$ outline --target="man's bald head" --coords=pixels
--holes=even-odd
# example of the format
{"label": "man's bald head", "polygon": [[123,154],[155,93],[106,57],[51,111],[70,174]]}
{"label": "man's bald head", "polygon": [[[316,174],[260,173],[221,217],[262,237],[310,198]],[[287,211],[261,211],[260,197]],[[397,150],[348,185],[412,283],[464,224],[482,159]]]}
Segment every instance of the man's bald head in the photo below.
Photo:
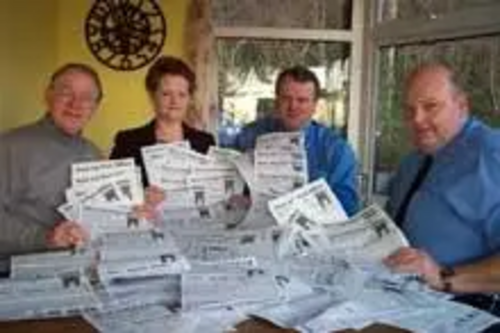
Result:
{"label": "man's bald head", "polygon": [[411,131],[413,143],[417,149],[425,153],[432,153],[452,140],[461,129],[468,112],[468,104],[466,96],[457,80],[453,70],[448,66],[438,63],[422,64],[410,72],[405,82],[404,102],[405,106],[405,117]]}

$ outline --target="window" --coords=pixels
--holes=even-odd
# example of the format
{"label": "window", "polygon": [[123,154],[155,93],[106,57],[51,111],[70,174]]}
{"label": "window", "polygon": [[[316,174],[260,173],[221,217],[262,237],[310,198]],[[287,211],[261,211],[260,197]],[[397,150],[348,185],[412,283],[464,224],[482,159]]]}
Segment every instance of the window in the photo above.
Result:
{"label": "window", "polygon": [[214,19],[217,26],[234,27],[268,27],[289,29],[294,28],[319,29],[351,29],[352,1],[348,0],[237,0],[213,0],[213,7]]}
{"label": "window", "polygon": [[413,19],[424,19],[431,20],[445,16],[450,13],[473,8],[478,8],[484,6],[495,4],[498,0],[384,0],[380,2],[380,20],[385,21],[400,19],[406,20]]}
{"label": "window", "polygon": [[[372,153],[374,157],[373,186],[375,194],[384,194],[388,180],[402,158],[410,149],[406,128],[402,121],[402,84],[407,73],[419,63],[430,61],[443,61],[458,70],[459,79],[467,92],[471,103],[471,113],[494,127],[500,127],[500,24],[491,18],[499,16],[500,5],[491,5],[494,1],[410,1],[379,1],[382,6],[382,19],[388,19],[388,3],[393,6],[391,14],[394,22],[376,24],[373,33],[376,39],[377,69],[378,77],[373,88],[377,90],[375,105],[376,126],[375,130],[376,138]],[[425,28],[420,26],[413,19],[433,19]],[[467,22],[457,19],[468,16]]]}
{"label": "window", "polygon": [[219,140],[222,145],[231,145],[242,126],[256,119],[271,115],[274,110],[274,84],[279,71],[285,67],[301,64],[306,66],[315,72],[321,82],[322,92],[314,118],[318,121],[327,125],[333,125],[339,130],[345,133],[347,122],[350,50],[349,43],[282,40],[276,41],[270,40],[237,38],[239,39],[220,39],[217,44],[217,50],[219,65],[218,81],[220,113]]}
{"label": "window", "polygon": [[274,105],[274,82],[279,71],[286,67],[299,64],[307,66],[317,74],[323,87],[322,96],[314,119],[335,127],[351,139],[351,132],[357,128],[354,119],[359,112],[356,102],[360,100],[355,95],[360,93],[360,58],[362,38],[356,39],[356,29],[361,29],[362,11],[363,0],[243,0],[236,2],[232,0],[214,0],[212,8],[216,26],[215,31],[217,43],[218,73],[218,94],[219,108],[218,131],[221,144],[230,144],[242,126],[273,111]]}

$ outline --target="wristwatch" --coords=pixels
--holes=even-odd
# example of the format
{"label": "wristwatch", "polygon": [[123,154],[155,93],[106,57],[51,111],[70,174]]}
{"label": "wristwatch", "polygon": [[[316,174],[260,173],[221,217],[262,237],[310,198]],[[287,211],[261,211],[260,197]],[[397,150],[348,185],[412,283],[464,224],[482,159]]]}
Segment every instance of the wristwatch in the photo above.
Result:
{"label": "wristwatch", "polygon": [[442,285],[442,289],[440,289],[444,292],[452,292],[453,286],[451,281],[452,277],[456,275],[456,271],[451,267],[444,267],[440,270],[439,274]]}

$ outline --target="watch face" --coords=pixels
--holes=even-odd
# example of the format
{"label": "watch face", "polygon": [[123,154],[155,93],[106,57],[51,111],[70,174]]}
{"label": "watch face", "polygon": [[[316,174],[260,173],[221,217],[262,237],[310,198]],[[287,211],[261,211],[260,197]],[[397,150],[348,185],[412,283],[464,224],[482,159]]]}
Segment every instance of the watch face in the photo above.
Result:
{"label": "watch face", "polygon": [[113,69],[127,71],[139,69],[152,61],[162,50],[166,36],[166,22],[161,10],[155,0],[96,0],[89,12],[85,24],[85,33],[87,44],[93,55],[103,64]]}

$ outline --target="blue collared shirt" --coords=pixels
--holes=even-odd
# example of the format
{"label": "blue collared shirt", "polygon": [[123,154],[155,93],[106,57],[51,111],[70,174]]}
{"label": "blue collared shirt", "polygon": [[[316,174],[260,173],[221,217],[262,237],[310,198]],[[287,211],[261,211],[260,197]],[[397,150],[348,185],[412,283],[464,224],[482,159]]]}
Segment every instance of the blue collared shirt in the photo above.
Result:
{"label": "blue collared shirt", "polygon": [[[312,120],[302,130],[304,134],[307,153],[307,157],[309,177],[310,182],[320,178],[325,179],[342,204],[347,214],[352,215],[358,211],[357,177],[357,164],[355,158],[354,152],[344,139],[333,130]],[[236,139],[234,148],[242,151],[246,151],[254,149],[257,137],[264,134],[274,132],[282,132],[286,130],[277,118],[264,118],[245,126]]]}
{"label": "blue collared shirt", "polygon": [[[426,250],[439,263],[445,265],[456,265],[475,261],[496,254],[500,249],[500,132],[492,129],[475,119],[470,118],[464,124],[462,129],[454,139],[435,153],[432,166],[423,183],[410,202],[402,227],[412,246]],[[423,156],[415,151],[404,160],[391,184],[388,211],[394,217],[418,170]]]}

